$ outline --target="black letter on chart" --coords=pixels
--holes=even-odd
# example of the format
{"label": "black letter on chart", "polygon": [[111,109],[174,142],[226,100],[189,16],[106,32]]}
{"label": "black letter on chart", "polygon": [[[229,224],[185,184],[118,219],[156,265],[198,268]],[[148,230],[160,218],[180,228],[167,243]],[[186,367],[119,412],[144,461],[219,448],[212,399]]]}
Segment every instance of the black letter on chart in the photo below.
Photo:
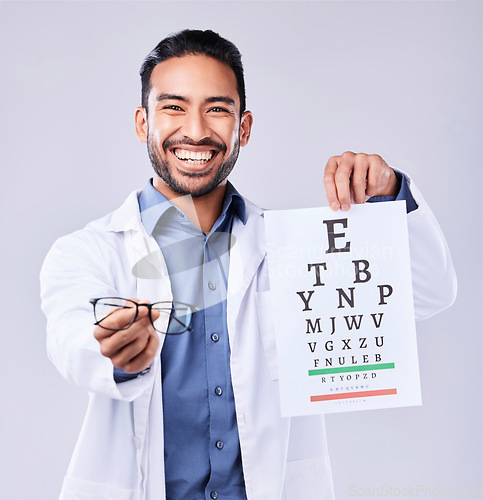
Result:
{"label": "black letter on chart", "polygon": [[[378,285],[380,296],[380,300],[379,305],[386,305],[387,303],[384,299],[388,297],[393,293],[393,290],[392,286],[387,284],[388,285]],[[387,292],[385,293],[384,289],[385,290],[386,288]]]}
{"label": "black letter on chart", "polygon": [[335,239],[344,237],[346,233],[335,233],[334,228],[334,224],[342,224],[343,228],[347,228],[348,224],[348,219],[327,220],[324,220],[323,223],[327,225],[328,233],[328,237],[329,247],[326,253],[346,252],[350,252],[350,242],[346,242],[345,246],[341,248],[337,248],[335,244]]}
{"label": "black letter on chart", "polygon": [[321,282],[320,269],[321,266],[324,270],[328,270],[327,269],[326,263],[311,263],[313,264],[308,264],[308,271],[310,271],[314,266],[315,268],[315,274],[316,282],[312,285],[315,286],[322,286],[325,284]]}
{"label": "black letter on chart", "polygon": [[[363,283],[368,282],[371,278],[371,274],[368,270],[369,266],[369,262],[367,260],[361,259],[363,260],[356,260],[352,261],[355,267],[355,279],[354,283]],[[362,274],[366,275],[362,278],[361,279],[361,274]],[[361,270],[361,265],[362,263],[364,267]]]}
{"label": "black letter on chart", "polygon": [[315,291],[312,290],[308,291],[308,296],[306,299],[304,294],[307,293],[304,291],[296,292],[302,299],[304,303],[305,307],[303,310],[304,311],[313,310],[309,307],[309,303],[314,292]]}

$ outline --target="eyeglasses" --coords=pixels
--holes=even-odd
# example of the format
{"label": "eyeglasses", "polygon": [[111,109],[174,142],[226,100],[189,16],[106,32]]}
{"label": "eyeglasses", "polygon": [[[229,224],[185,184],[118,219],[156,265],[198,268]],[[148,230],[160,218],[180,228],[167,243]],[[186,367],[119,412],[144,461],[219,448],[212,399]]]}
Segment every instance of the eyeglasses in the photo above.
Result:
{"label": "eyeglasses", "polygon": [[[193,314],[199,308],[183,303],[170,301],[158,302],[150,304],[144,303],[137,303],[131,300],[117,297],[106,297],[102,298],[89,299],[93,306],[94,310],[95,324],[105,329],[114,331],[127,329],[135,322],[139,311],[139,306],[148,307],[150,320],[153,326],[159,333],[175,335],[183,333],[187,331],[192,331],[191,325]],[[122,328],[110,328],[105,325],[105,321],[110,315],[119,310],[128,309],[132,311],[133,315],[130,323]],[[153,310],[158,311],[160,314],[158,319],[154,321],[151,313]],[[166,317],[170,318],[167,328],[162,327],[166,324]]]}

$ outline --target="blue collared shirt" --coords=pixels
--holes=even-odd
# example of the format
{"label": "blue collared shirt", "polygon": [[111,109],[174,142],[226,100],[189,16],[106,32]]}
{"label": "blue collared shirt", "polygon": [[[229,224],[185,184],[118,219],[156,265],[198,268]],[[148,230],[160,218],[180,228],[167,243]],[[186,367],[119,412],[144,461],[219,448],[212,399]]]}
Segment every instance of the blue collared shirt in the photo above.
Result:
{"label": "blue collared shirt", "polygon": [[154,237],[162,250],[170,277],[174,300],[197,306],[199,310],[193,315],[192,331],[179,335],[166,335],[161,354],[165,448],[165,467],[167,500],[184,499],[196,500],[216,498],[230,500],[246,499],[230,369],[230,350],[226,318],[226,297],[228,278],[230,233],[234,216],[246,223],[245,201],[228,182],[221,215],[207,235],[193,225],[185,215],[152,186],[150,181],[139,198],[142,222],[148,233]]}

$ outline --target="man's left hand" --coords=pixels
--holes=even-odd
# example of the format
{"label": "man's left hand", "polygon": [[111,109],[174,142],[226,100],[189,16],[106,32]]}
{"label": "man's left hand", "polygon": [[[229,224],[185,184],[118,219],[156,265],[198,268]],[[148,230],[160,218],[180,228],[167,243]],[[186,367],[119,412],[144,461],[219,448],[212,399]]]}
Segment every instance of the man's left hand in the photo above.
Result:
{"label": "man's left hand", "polygon": [[379,155],[369,155],[361,153],[346,152],[339,156],[334,156],[329,159],[325,168],[324,183],[330,208],[335,211],[339,209],[349,210],[352,202],[357,203],[363,203],[369,198],[375,196],[397,196],[399,189],[399,183],[394,172]]}

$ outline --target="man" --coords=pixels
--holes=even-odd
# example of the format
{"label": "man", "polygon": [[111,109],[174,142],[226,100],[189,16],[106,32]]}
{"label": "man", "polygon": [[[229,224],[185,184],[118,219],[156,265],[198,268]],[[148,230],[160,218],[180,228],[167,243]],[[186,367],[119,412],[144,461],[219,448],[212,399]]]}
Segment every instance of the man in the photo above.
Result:
{"label": "man", "polygon": [[[226,178],[235,164],[240,147],[249,143],[253,114],[245,109],[245,92],[241,57],[235,46],[215,33],[185,30],[164,40],[148,55],[141,69],[142,105],[135,113],[136,135],[146,144],[155,175],[141,192],[134,192],[117,211],[54,243],[41,272],[43,308],[48,318],[48,349],[50,358],[65,377],[90,392],[87,416],[62,489],[62,499],[200,499],[255,500],[334,498],[322,417],[280,418],[274,332],[264,306],[269,289],[265,260],[263,212],[238,194]],[[406,199],[411,237],[418,245],[412,251],[416,313],[426,318],[454,301],[454,275],[447,247],[430,210],[406,177],[392,170],[379,156],[348,153],[329,159],[323,176],[330,208],[347,210],[353,202]],[[89,300],[95,298],[95,328]],[[164,303],[176,304],[167,316]],[[115,312],[101,314],[101,308]]]}

